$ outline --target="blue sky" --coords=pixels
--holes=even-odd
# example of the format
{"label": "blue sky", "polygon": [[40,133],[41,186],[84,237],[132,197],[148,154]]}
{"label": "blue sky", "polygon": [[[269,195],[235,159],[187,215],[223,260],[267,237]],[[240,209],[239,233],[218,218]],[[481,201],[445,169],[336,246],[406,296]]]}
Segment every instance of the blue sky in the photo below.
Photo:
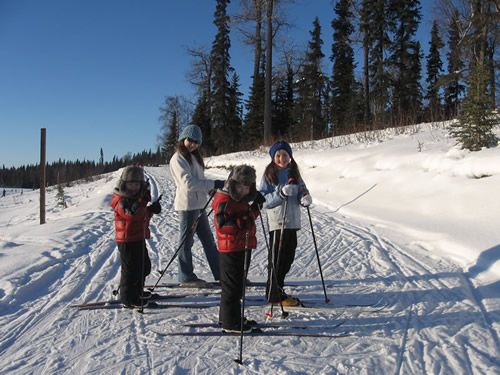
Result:
{"label": "blue sky", "polygon": [[[74,160],[78,159],[97,160],[101,146],[106,159],[155,147],[160,130],[159,109],[168,95],[193,96],[193,89],[185,79],[191,63],[187,48],[211,45],[216,30],[212,22],[216,1],[206,0],[158,0],[136,1],[122,0],[50,1],[22,0],[16,1],[0,0],[0,165],[8,166],[38,163],[40,128],[47,127],[47,158],[49,162],[59,159]],[[305,49],[314,17],[318,16],[322,27],[323,51],[327,57],[324,63],[327,72],[331,72],[330,52],[333,9],[331,0],[297,0],[285,10],[292,27],[287,33],[297,47]],[[240,76],[241,90],[246,92],[250,83],[253,57],[250,48],[241,44],[241,38],[234,29],[231,34],[231,63]],[[423,18],[418,37],[426,54],[431,25],[430,0],[422,0]],[[233,0],[229,8],[230,15],[236,11],[239,1]]]}

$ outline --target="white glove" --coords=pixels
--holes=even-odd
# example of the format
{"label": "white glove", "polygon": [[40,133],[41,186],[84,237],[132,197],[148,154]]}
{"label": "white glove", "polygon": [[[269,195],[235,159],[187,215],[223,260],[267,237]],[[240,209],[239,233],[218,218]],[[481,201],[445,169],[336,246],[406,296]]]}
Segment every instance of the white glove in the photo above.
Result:
{"label": "white glove", "polygon": [[298,194],[298,190],[299,186],[296,184],[287,184],[282,187],[281,191],[283,196],[289,197],[294,196]]}
{"label": "white glove", "polygon": [[306,194],[304,195],[303,195],[300,201],[300,204],[304,207],[309,207],[312,203],[312,198],[310,194]]}

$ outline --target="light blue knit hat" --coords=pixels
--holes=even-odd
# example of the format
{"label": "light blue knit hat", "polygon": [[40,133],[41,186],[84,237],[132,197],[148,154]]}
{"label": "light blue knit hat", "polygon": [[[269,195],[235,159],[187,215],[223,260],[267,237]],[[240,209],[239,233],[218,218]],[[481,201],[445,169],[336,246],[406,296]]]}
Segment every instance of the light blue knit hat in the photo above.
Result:
{"label": "light blue knit hat", "polygon": [[179,136],[178,141],[181,141],[187,138],[189,138],[195,141],[200,145],[201,145],[202,141],[202,132],[199,126],[195,125],[187,125],[182,131]]}

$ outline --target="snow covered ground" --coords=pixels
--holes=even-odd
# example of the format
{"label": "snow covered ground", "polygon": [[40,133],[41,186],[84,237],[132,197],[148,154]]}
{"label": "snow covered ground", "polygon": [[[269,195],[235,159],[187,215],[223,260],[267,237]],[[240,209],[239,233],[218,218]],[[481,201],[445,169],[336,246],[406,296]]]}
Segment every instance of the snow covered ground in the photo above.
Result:
{"label": "snow covered ground", "polygon": [[[458,150],[440,126],[423,125],[293,145],[294,155],[315,202],[311,212],[330,304],[325,303],[306,210],[295,261],[289,279],[296,282],[288,291],[317,308],[292,312],[285,321],[276,313],[273,322],[310,325],[302,332],[322,332],[339,336],[334,338],[271,336],[245,337],[243,348],[244,367],[232,362],[238,355],[239,337],[170,336],[171,332],[194,332],[182,324],[216,322],[218,315],[218,294],[160,301],[162,305],[187,302],[212,306],[204,309],[165,308],[145,310],[145,314],[119,309],[77,311],[71,304],[112,298],[112,291],[118,284],[120,266],[114,238],[113,219],[108,203],[120,171],[65,189],[68,209],[57,207],[55,187],[47,192],[47,224],[39,226],[38,190],[0,197],[0,374],[114,374],[118,373],[191,374],[500,374],[500,204],[498,197],[500,182],[500,147],[473,153]],[[178,217],[173,210],[173,182],[166,167],[147,168],[154,197],[163,192],[163,212],[153,219],[150,253],[155,271],[166,266],[176,247]],[[259,177],[270,159],[265,149],[207,159],[209,176],[226,177],[225,167],[245,162],[256,166]],[[249,277],[253,282],[266,279],[266,245],[259,226],[259,248],[254,252]],[[248,289],[247,316],[264,323],[263,290],[253,286]],[[193,249],[198,276],[211,279],[198,240]],[[175,281],[176,267],[169,268],[163,281]],[[157,289],[164,295],[183,292],[175,289]],[[147,282],[155,283],[158,274],[154,271]]]}

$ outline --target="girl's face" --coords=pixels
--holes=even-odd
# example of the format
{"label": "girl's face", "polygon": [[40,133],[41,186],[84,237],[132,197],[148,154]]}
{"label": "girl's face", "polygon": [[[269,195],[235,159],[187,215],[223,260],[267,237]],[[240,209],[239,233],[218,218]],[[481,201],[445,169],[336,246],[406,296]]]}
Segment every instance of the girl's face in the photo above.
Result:
{"label": "girl's face", "polygon": [[199,147],[199,144],[194,140],[190,138],[185,138],[183,142],[184,142],[184,146],[188,149],[189,152],[193,152],[195,150]]}
{"label": "girl's face", "polygon": [[245,185],[238,182],[235,185],[236,194],[240,197],[244,197],[249,194],[250,190],[250,186]]}
{"label": "girl's face", "polygon": [[285,150],[281,149],[276,152],[273,160],[276,165],[280,168],[286,168],[289,164],[291,161],[291,159],[289,155]]}
{"label": "girl's face", "polygon": [[125,187],[127,190],[134,194],[138,192],[140,190],[141,184],[140,182],[132,181],[128,181],[127,183],[126,181]]}

